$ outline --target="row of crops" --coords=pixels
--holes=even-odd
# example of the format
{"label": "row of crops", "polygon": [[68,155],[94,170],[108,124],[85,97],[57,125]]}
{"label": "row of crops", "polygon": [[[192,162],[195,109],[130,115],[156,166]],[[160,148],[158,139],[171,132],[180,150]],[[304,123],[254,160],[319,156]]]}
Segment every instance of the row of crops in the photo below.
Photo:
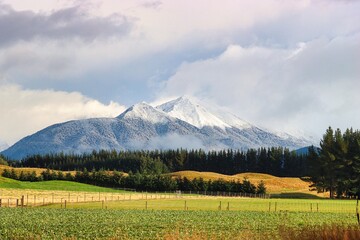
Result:
{"label": "row of crops", "polygon": [[198,234],[204,238],[225,239],[236,239],[268,236],[270,239],[275,237],[283,227],[296,228],[307,226],[315,226],[324,224],[351,225],[358,224],[353,214],[340,213],[270,212],[259,212],[219,211],[184,211],[162,210],[153,211],[135,210],[77,209],[22,208],[0,208],[1,219],[0,224],[0,239],[161,239],[167,236],[176,236],[181,237]]}

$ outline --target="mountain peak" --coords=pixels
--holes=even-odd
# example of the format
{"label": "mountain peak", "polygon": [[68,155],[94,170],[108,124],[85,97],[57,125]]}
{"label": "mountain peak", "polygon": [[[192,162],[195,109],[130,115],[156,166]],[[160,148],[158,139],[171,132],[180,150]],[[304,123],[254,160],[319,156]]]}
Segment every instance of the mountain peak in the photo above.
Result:
{"label": "mountain peak", "polygon": [[236,116],[231,113],[224,110],[219,107],[212,105],[200,103],[200,101],[190,96],[185,95],[156,107],[160,109],[173,117],[175,117],[187,122],[199,128],[202,128],[206,126],[213,127],[218,127],[222,129],[229,128],[233,128],[244,129],[253,127],[251,124],[243,120]]}
{"label": "mountain peak", "polygon": [[232,127],[224,122],[217,116],[211,112],[201,105],[200,105],[198,101],[188,96],[183,96],[176,99],[157,106],[157,108],[165,112],[171,116],[180,119],[193,125],[200,128],[207,126],[214,127],[219,127],[223,129],[227,127]]}
{"label": "mountain peak", "polygon": [[152,106],[145,102],[140,102],[130,107],[117,117],[119,119],[140,119],[153,123],[168,122],[169,118],[164,112],[160,111]]}

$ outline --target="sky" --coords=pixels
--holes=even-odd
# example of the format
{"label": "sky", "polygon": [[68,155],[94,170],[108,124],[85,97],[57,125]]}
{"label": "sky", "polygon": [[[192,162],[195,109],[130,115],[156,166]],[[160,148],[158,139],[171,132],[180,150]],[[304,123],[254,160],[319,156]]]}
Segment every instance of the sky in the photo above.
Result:
{"label": "sky", "polygon": [[131,105],[142,101],[157,103],[184,95],[192,96],[206,102],[226,108],[241,118],[257,125],[273,130],[310,135],[320,139],[327,127],[344,129],[350,127],[360,130],[360,1],[354,0],[200,0],[194,1],[158,0],[0,0],[0,145],[11,145],[22,138],[53,124],[70,120],[94,117],[115,117]]}

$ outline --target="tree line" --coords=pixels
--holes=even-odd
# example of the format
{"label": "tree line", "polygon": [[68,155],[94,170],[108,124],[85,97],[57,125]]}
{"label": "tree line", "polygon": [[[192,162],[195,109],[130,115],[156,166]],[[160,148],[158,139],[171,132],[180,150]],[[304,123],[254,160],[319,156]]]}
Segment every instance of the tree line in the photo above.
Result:
{"label": "tree line", "polygon": [[298,177],[307,175],[308,171],[307,156],[298,154],[286,148],[277,147],[267,148],[251,149],[244,151],[237,150],[205,151],[201,149],[191,150],[184,149],[168,150],[138,151],[118,151],[114,150],[110,151],[106,150],[95,151],[85,154],[64,154],[64,153],[29,156],[18,162],[12,162],[11,165],[17,167],[29,167],[48,168],[57,170],[70,171],[88,169],[93,169],[98,170],[102,169],[115,170],[125,172],[136,172],[157,174],[184,170],[205,171],[214,172],[231,175],[240,173],[249,172],[265,173],[277,176]]}
{"label": "tree line", "polygon": [[145,174],[141,174],[138,172],[134,174],[131,171],[128,175],[117,171],[106,171],[102,169],[98,171],[94,169],[90,172],[85,169],[82,171],[77,171],[73,176],[70,172],[65,174],[60,171],[47,170],[42,172],[38,177],[35,172],[23,172],[17,173],[13,168],[12,170],[4,169],[2,176],[22,181],[29,181],[34,182],[38,181],[61,180],[73,181],[105,187],[134,189],[138,191],[172,191],[179,190],[183,191],[220,192],[249,193],[266,194],[266,186],[262,181],[256,186],[247,179],[243,179],[243,181],[227,181],[220,179],[219,180],[207,181],[201,178],[196,178],[190,181],[187,177],[181,178],[174,178],[168,175]]}
{"label": "tree line", "polygon": [[314,147],[310,148],[308,156],[309,168],[309,175],[314,188],[319,191],[330,191],[330,198],[339,197],[360,197],[360,134],[359,130],[347,129],[343,134],[339,128],[334,131],[331,127],[329,127],[323,137],[320,143],[320,150],[316,150]]}

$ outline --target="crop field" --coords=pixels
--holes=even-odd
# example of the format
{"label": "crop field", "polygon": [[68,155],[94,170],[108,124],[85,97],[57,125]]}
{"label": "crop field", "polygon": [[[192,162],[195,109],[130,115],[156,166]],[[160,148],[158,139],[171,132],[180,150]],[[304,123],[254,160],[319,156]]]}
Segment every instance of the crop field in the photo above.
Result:
{"label": "crop field", "polygon": [[98,209],[60,209],[38,208],[0,208],[2,219],[0,223],[0,239],[7,239],[272,239],[277,238],[283,228],[295,229],[319,226],[323,224],[335,224],[347,227],[356,225],[354,214],[336,213],[277,212],[229,211],[202,211],[148,210],[120,210]]}
{"label": "crop field", "polygon": [[[360,230],[356,216],[357,201],[353,200],[305,199],[266,198],[228,197],[205,196],[194,194],[152,193],[123,191],[64,181],[31,182],[22,182],[0,177],[0,199],[2,200],[0,210],[0,239],[292,239],[299,234],[297,239],[307,239],[301,236],[302,232],[316,234],[320,233],[345,234],[350,233],[357,237],[347,239],[360,239]],[[15,208],[14,200],[18,200],[23,195],[24,207]],[[312,234],[308,239],[318,239]]]}

